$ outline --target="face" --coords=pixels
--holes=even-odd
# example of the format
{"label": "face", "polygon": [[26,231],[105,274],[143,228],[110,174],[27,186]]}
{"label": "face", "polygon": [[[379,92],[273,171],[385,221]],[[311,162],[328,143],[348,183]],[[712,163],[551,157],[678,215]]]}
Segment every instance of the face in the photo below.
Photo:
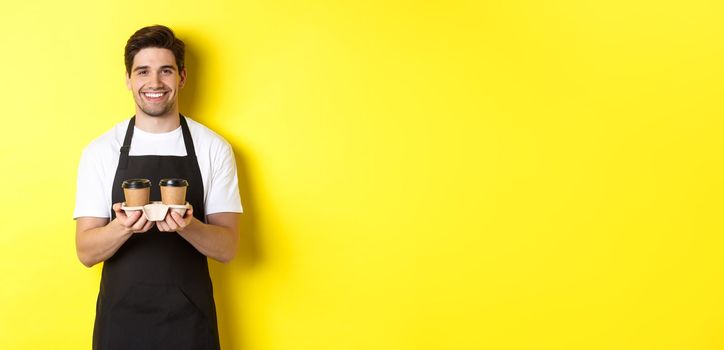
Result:
{"label": "face", "polygon": [[125,77],[128,89],[132,92],[137,108],[137,113],[142,112],[151,117],[163,117],[171,112],[178,113],[178,93],[185,83],[186,75],[185,69],[179,72],[173,53],[169,49],[157,48],[144,48],[135,55],[130,75]]}

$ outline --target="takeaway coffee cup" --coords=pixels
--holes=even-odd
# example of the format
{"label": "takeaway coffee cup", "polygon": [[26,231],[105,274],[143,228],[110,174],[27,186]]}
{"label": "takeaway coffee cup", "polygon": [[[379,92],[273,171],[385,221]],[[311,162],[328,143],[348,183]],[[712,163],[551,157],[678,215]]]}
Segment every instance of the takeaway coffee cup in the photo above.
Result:
{"label": "takeaway coffee cup", "polygon": [[160,180],[159,187],[160,185],[162,203],[168,205],[185,205],[186,201],[185,197],[188,184],[187,180],[183,179],[173,178],[166,178]]}
{"label": "takeaway coffee cup", "polygon": [[124,191],[125,201],[125,207],[137,207],[145,205],[149,203],[150,193],[151,181],[147,179],[129,179],[122,182],[122,187]]}

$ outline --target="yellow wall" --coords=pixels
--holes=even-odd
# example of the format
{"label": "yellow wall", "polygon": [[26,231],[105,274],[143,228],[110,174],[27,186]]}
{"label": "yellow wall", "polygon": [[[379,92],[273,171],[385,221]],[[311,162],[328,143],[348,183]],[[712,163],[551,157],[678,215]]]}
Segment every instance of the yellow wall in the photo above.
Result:
{"label": "yellow wall", "polygon": [[722,234],[724,125],[724,26],[722,5],[714,1],[338,1],[130,1],[7,1],[0,4],[0,121],[0,349],[89,349],[101,266],[86,270],[75,258],[73,210],[77,164],[84,145],[133,113],[132,100],[124,85],[122,51],[129,34],[144,25],[162,23],[173,27],[188,44],[189,85],[183,94],[182,111],[220,132],[235,148],[245,209],[242,256],[229,265],[211,264],[224,349],[724,349],[724,239]]}

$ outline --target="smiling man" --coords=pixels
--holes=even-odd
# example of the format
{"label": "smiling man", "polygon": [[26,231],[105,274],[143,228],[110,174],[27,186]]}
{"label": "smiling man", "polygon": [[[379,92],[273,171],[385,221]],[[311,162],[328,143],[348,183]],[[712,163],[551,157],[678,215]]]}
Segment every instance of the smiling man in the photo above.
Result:
{"label": "smiling man", "polygon": [[[212,287],[209,275],[207,257],[223,262],[229,262],[236,254],[241,206],[233,151],[225,140],[201,124],[179,113],[178,94],[185,84],[187,74],[184,64],[185,44],[166,26],[153,26],[140,29],[130,37],[125,48],[126,84],[135,101],[135,116],[122,122],[92,142],[84,149],[79,166],[75,212],[77,256],[88,268],[103,261],[103,268],[93,338],[93,349],[220,349]],[[186,200],[193,206],[182,215],[169,211],[163,220],[151,222],[139,211],[132,211],[127,214],[121,209],[124,195],[121,185],[124,180],[141,178],[151,180],[151,200],[160,200],[160,179],[176,178],[188,180]]]}

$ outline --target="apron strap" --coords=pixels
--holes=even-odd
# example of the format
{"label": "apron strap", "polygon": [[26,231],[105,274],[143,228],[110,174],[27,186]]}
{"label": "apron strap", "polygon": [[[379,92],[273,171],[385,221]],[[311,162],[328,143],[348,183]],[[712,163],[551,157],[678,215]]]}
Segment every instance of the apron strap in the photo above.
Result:
{"label": "apron strap", "polygon": [[182,130],[183,138],[186,149],[187,156],[195,159],[196,155],[194,147],[189,128],[186,121],[186,117],[180,114],[180,122]]}
{"label": "apron strap", "polygon": [[135,114],[130,120],[128,126],[125,136],[123,144],[120,150],[119,169],[127,169],[130,147],[132,138],[134,130],[135,122]]}
{"label": "apron strap", "polygon": [[[135,121],[135,116],[130,119],[124,140],[123,145],[120,150],[119,169],[127,169],[130,147],[134,131]],[[187,155],[195,159],[196,155],[194,147],[189,128],[185,119],[185,116],[179,114],[183,137]]]}

